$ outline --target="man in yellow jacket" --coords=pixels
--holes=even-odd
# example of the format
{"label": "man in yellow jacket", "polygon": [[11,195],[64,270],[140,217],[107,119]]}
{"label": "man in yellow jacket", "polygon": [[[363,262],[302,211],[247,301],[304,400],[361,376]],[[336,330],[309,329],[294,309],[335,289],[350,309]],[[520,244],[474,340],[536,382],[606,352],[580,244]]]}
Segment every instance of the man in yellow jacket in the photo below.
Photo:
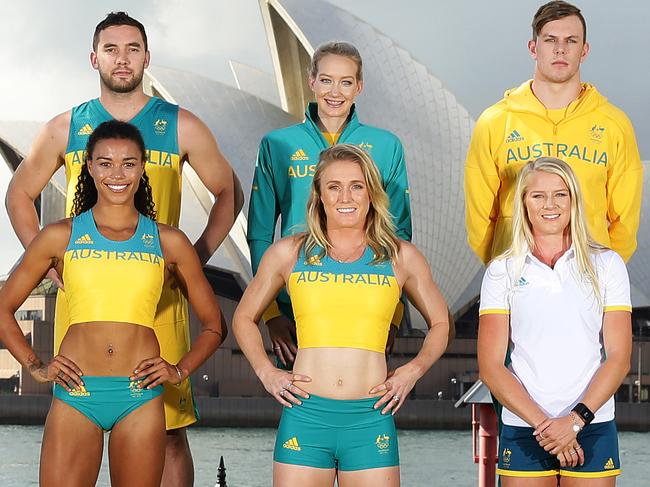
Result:
{"label": "man in yellow jacket", "polygon": [[563,1],[552,1],[539,8],[533,20],[533,38],[528,43],[528,49],[535,62],[534,78],[507,92],[502,100],[485,110],[477,121],[468,152],[465,169],[466,224],[470,246],[485,264],[510,246],[514,185],[519,169],[528,162],[543,156],[557,157],[568,162],[576,173],[582,189],[589,228],[594,239],[616,251],[627,261],[636,250],[636,236],[639,223],[643,174],[633,128],[627,116],[599,93],[593,85],[581,82],[580,66],[589,53],[585,20],[578,8]]}

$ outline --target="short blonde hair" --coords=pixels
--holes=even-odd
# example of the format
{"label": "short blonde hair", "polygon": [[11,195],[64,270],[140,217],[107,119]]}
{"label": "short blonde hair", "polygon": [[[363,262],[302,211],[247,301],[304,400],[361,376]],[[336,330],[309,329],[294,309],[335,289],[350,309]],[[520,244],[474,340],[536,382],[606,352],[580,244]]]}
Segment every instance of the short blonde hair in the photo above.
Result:
{"label": "short blonde hair", "polygon": [[307,224],[308,230],[304,243],[304,251],[308,261],[311,256],[323,257],[332,246],[327,234],[327,220],[321,198],[321,182],[323,172],[333,163],[339,161],[348,161],[359,165],[363,173],[370,201],[370,208],[366,217],[365,232],[367,242],[375,254],[372,263],[380,263],[388,260],[395,261],[399,248],[399,240],[395,233],[395,229],[389,209],[389,198],[384,190],[379,172],[375,164],[367,152],[356,146],[348,144],[339,144],[331,147],[321,152],[313,180],[307,207]]}

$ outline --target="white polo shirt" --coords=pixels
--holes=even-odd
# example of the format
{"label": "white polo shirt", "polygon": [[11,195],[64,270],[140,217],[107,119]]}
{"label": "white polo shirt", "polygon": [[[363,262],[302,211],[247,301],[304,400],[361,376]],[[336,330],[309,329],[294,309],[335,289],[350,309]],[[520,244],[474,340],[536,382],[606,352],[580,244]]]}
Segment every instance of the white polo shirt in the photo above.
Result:
{"label": "white polo shirt", "polygon": [[[631,311],[629,278],[624,262],[618,254],[610,250],[591,255],[599,280],[603,310],[595,297],[592,287],[579,278],[573,246],[560,257],[552,269],[529,252],[523,259],[508,258],[491,262],[483,278],[479,314],[506,314],[510,316],[510,344],[511,361],[509,368],[523,385],[535,403],[551,418],[566,415],[581,400],[593,377],[603,361],[605,352],[602,340],[603,312],[622,310]],[[614,400],[612,396],[595,414],[594,424],[614,419]],[[531,426],[505,407],[502,412],[502,423],[513,426]],[[517,260],[522,270],[517,274]]]}

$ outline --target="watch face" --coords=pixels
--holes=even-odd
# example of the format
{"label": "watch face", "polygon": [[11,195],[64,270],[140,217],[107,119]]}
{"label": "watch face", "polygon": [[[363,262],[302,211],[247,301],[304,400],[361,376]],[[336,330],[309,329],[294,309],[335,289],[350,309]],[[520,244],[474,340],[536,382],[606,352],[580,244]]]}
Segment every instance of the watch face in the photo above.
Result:
{"label": "watch face", "polygon": [[571,410],[574,412],[583,420],[585,424],[589,424],[594,418],[594,413],[589,410],[583,403],[579,403]]}

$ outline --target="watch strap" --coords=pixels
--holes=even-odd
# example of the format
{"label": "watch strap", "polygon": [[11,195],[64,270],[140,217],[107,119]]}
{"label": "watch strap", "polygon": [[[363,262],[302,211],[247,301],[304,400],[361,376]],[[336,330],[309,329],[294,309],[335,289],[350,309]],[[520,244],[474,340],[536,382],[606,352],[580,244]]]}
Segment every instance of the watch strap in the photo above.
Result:
{"label": "watch strap", "polygon": [[583,403],[579,403],[571,410],[574,412],[584,421],[585,425],[590,424],[593,420],[595,416],[593,412]]}

